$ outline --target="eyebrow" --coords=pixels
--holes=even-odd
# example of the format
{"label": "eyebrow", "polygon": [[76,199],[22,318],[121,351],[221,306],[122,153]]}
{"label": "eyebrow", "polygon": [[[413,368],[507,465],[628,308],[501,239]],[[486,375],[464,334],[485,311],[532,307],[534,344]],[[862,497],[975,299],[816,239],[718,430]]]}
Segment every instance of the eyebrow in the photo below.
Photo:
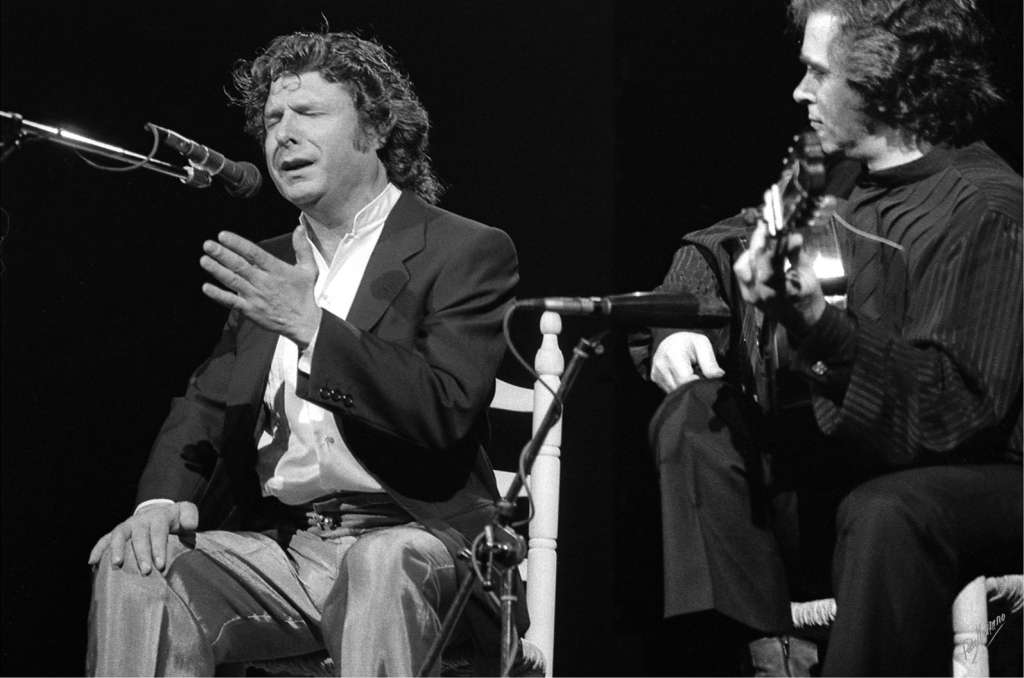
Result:
{"label": "eyebrow", "polygon": [[825,73],[830,72],[826,65],[818,61],[814,60],[802,53],[799,55],[799,62],[807,66]]}

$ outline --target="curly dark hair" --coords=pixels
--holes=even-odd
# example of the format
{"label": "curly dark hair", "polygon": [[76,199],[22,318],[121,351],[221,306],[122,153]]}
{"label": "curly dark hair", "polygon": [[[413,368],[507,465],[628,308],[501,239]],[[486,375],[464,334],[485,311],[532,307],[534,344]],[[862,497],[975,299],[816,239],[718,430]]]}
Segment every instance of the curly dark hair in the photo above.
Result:
{"label": "curly dark hair", "polygon": [[830,45],[830,60],[852,88],[862,96],[865,103],[863,112],[874,122],[889,126],[912,138],[932,143],[963,143],[972,139],[980,122],[1002,99],[992,79],[984,47],[990,27],[973,0],[790,0],[790,16],[796,28],[802,28],[811,12],[827,12],[836,16],[840,23],[839,33]]}
{"label": "curly dark hair", "polygon": [[235,66],[232,76],[236,92],[229,95],[232,101],[243,108],[246,121],[245,130],[261,142],[265,139],[264,108],[272,82],[284,75],[318,72],[326,81],[343,84],[353,100],[362,129],[375,132],[383,142],[378,154],[386,168],[390,181],[400,188],[413,190],[428,203],[436,203],[443,189],[433,171],[427,150],[430,124],[428,114],[416,96],[409,78],[399,70],[396,58],[387,48],[378,43],[347,32],[296,33],[275,37],[260,55],[251,61],[241,60]]}

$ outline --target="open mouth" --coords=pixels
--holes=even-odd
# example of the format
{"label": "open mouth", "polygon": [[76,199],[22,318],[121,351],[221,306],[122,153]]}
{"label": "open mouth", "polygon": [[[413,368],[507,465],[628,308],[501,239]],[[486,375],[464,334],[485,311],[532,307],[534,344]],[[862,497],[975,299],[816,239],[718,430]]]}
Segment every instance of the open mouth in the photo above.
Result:
{"label": "open mouth", "polygon": [[281,171],[287,172],[304,168],[313,164],[313,160],[303,159],[289,159],[280,163],[279,167]]}

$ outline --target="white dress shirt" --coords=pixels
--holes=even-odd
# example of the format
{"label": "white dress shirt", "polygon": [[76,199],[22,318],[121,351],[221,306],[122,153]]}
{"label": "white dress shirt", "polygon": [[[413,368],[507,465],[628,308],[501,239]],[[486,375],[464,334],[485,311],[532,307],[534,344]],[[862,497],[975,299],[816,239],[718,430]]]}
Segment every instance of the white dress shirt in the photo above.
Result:
{"label": "white dress shirt", "polygon": [[[381,492],[382,487],[355,458],[344,442],[331,412],[296,395],[297,372],[300,368],[308,372],[316,341],[316,336],[300,357],[296,343],[282,336],[278,341],[271,364],[264,400],[269,412],[268,425],[257,443],[257,470],[264,496],[275,496],[285,504],[299,504],[336,491]],[[340,242],[331,262],[327,262],[314,246],[313,253],[319,271],[314,290],[318,306],[337,317],[346,318],[386,219],[402,192],[389,182],[384,190],[355,215],[352,229]],[[304,214],[299,219],[306,223]]]}

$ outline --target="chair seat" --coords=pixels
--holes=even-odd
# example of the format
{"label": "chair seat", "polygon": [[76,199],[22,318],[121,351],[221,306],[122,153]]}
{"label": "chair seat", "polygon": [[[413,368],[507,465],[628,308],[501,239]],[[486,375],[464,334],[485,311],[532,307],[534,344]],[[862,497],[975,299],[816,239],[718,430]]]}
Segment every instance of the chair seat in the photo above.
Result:
{"label": "chair seat", "polygon": [[[1019,612],[1024,608],[1024,575],[1008,575],[996,577],[986,577],[985,586],[988,602],[1002,606],[1011,614]],[[829,627],[835,618],[837,609],[835,598],[791,603],[791,612],[794,628]]]}
{"label": "chair seat", "polygon": [[[1020,612],[1024,604],[1024,575],[1009,575],[997,577],[978,578],[967,584],[957,597],[952,606],[952,675],[956,678],[983,677],[989,675],[989,657],[987,645],[998,631],[1008,615]],[[834,598],[791,603],[791,613],[795,629],[828,628],[836,618],[837,606]]]}

